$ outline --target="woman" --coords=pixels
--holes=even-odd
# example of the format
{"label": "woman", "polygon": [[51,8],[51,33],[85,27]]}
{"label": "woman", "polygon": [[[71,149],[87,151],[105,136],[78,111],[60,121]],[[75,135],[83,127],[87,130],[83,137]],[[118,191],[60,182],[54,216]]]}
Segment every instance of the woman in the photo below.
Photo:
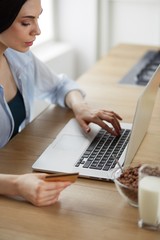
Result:
{"label": "woman", "polygon": [[[111,111],[103,110],[92,110],[85,102],[83,93],[79,88],[77,82],[70,80],[66,75],[56,75],[50,71],[47,67],[34,56],[29,50],[36,38],[40,33],[38,22],[38,18],[42,12],[41,0],[0,0],[0,147],[2,147],[23,128],[28,124],[31,118],[32,108],[33,102],[35,98],[45,99],[55,104],[72,109],[76,119],[82,128],[86,133],[90,131],[89,123],[93,122],[115,135],[119,135],[121,129],[119,121],[122,118],[117,114]],[[28,175],[14,176],[4,175],[0,176],[0,194],[11,195],[19,195],[23,197],[34,204],[39,206],[52,204],[57,200],[60,192],[71,183],[46,183],[44,180],[45,174],[26,174]],[[112,123],[113,128],[109,127],[106,122]],[[32,192],[30,189],[32,184]],[[32,197],[30,198],[31,193]]]}

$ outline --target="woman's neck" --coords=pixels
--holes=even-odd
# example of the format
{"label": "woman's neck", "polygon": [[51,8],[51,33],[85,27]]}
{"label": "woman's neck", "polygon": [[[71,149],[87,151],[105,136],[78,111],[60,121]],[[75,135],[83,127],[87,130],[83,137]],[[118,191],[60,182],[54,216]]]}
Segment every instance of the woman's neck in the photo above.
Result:
{"label": "woman's neck", "polygon": [[0,68],[2,65],[3,60],[4,62],[4,53],[7,48],[2,44],[0,42]]}
{"label": "woman's neck", "polygon": [[3,59],[4,55],[4,53],[7,48],[4,44],[0,42],[0,59]]}

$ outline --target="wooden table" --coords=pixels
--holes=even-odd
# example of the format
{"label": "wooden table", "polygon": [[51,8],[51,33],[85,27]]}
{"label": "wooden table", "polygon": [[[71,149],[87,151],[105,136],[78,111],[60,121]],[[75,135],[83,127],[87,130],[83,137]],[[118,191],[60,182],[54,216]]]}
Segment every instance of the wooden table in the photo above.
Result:
{"label": "wooden table", "polygon": [[[150,231],[138,228],[137,224],[138,218],[138,209],[127,204],[118,193],[115,187],[114,183],[83,179],[78,179],[77,182],[65,190],[61,195],[60,199],[55,205],[48,207],[36,207],[26,202],[1,196],[0,199],[0,212],[1,216],[0,223],[0,240],[50,240],[115,240],[160,240],[160,232]],[[138,60],[148,49],[157,49],[157,47],[121,44],[111,50],[109,54],[96,63],[91,69],[78,79],[79,83],[87,93],[87,101],[95,107],[100,107],[113,110],[119,113],[123,117],[123,121],[132,121],[137,99],[144,87],[119,84],[119,81]],[[16,174],[31,172],[33,163],[57,134],[67,121],[73,116],[71,111],[62,109],[58,107],[50,106],[0,151],[0,172]],[[134,163],[153,162],[160,161],[160,96],[158,92],[157,100],[150,125],[147,134],[134,159]]]}

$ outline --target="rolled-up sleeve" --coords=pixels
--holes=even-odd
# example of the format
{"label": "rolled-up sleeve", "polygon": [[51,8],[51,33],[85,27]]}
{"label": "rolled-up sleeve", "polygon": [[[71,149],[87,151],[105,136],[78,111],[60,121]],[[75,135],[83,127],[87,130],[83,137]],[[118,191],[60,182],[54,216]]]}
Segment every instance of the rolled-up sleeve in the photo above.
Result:
{"label": "rolled-up sleeve", "polygon": [[38,59],[31,53],[30,53],[32,57],[33,63],[32,68],[33,66],[34,75],[34,79],[36,87],[36,97],[39,98],[44,99],[51,103],[53,103],[59,105],[63,107],[66,107],[65,102],[66,95],[71,91],[75,90],[80,91],[84,98],[85,94],[80,88],[77,82],[71,79],[66,75],[64,74],[60,74],[58,75],[53,72],[43,63]]}

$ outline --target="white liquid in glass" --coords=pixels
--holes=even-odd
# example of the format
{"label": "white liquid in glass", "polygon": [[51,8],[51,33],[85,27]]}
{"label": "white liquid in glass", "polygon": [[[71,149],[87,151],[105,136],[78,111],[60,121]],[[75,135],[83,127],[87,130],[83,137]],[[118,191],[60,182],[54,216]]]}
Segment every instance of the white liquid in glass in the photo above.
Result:
{"label": "white liquid in glass", "polygon": [[139,194],[138,192],[139,197],[138,202],[139,200],[139,209],[140,219],[142,219],[144,223],[151,225],[155,225],[159,223],[160,223],[160,179],[159,177],[151,176],[146,176],[140,180],[139,183]]}

